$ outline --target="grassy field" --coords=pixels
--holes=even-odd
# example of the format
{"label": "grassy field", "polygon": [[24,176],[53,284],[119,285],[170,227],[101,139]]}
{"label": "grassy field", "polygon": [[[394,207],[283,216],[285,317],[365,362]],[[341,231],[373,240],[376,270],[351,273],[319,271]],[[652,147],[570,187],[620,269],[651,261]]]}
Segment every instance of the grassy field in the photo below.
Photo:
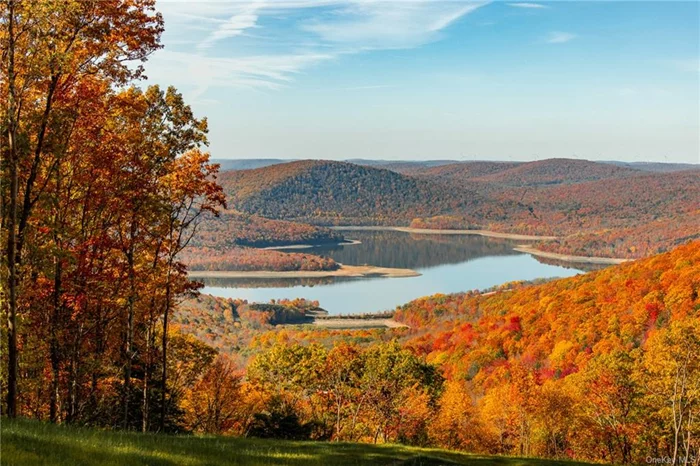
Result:
{"label": "grassy field", "polygon": [[107,431],[57,426],[33,421],[1,419],[0,464],[5,465],[41,465],[64,466],[89,465],[130,466],[147,465],[151,466],[260,465],[297,465],[302,466],[325,465],[410,465],[414,466],[463,465],[552,466],[582,464],[578,463],[502,457],[480,456],[435,449],[425,449],[394,445],[373,445],[350,443],[302,442],[219,437],[175,436]]}

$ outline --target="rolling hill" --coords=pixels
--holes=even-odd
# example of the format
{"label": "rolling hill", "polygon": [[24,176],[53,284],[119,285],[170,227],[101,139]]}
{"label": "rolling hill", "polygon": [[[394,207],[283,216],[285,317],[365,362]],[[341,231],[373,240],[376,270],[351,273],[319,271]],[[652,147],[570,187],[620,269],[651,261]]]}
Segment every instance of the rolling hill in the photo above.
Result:
{"label": "rolling hill", "polygon": [[[546,419],[555,421],[562,428],[558,432],[574,457],[603,460],[614,463],[641,463],[646,455],[667,451],[673,444],[670,403],[681,398],[686,409],[694,410],[699,406],[700,362],[700,241],[695,241],[663,254],[579,276],[487,295],[472,293],[426,297],[412,302],[397,310],[394,318],[413,328],[405,344],[441,367],[448,378],[467,378],[471,392],[483,396],[479,404],[486,419],[498,426],[508,426],[508,419],[530,430],[538,406],[545,406]],[[686,359],[688,392],[679,393],[677,372]],[[695,419],[687,425],[686,435],[696,431],[700,424]],[[500,434],[517,437],[523,434],[505,427]],[[563,398],[554,397],[548,405],[546,397],[558,391]],[[502,412],[495,416],[489,403],[494,403]],[[624,438],[614,436],[621,431],[628,433]],[[601,445],[609,445],[609,450],[595,449]]]}
{"label": "rolling hill", "polygon": [[485,161],[461,162],[436,166],[430,166],[406,164],[393,164],[386,167],[403,174],[450,183],[467,184],[473,189],[486,192],[491,192],[514,187],[548,186],[563,184],[571,184],[608,179],[615,179],[642,174],[643,172],[632,165],[621,165],[583,160],[562,158],[528,162],[507,162]]}
{"label": "rolling hill", "polygon": [[473,178],[489,175],[518,167],[522,163],[512,162],[473,161],[475,162],[462,162],[436,166],[394,165],[386,167],[396,171],[408,175],[446,181],[464,182]]}
{"label": "rolling hill", "polygon": [[220,213],[218,217],[208,216],[198,227],[197,235],[192,239],[191,246],[215,248],[219,249],[236,246],[263,247],[283,246],[298,244],[308,244],[317,245],[342,242],[343,234],[330,229],[290,221],[270,219],[233,210],[228,210]]}
{"label": "rolling hill", "polygon": [[650,162],[629,162],[607,161],[603,163],[608,163],[619,166],[626,167],[649,172],[668,172],[692,170],[700,170],[700,164],[696,163],[695,164],[687,163],[672,163]]}
{"label": "rolling hill", "polygon": [[491,186],[506,187],[518,187],[565,184],[572,184],[609,179],[617,179],[636,175],[640,172],[634,169],[596,162],[573,159],[548,159],[546,160],[524,163],[506,170],[500,170],[493,173],[475,177],[471,180]]}
{"label": "rolling hill", "polygon": [[[663,456],[674,449],[674,413],[668,408],[674,401],[686,417],[700,408],[700,241],[695,241],[663,254],[590,273],[537,284],[511,283],[488,292],[475,291],[448,295],[440,294],[420,298],[397,308],[393,317],[409,327],[382,331],[313,329],[302,326],[271,327],[268,314],[235,314],[242,303],[202,296],[186,314],[179,314],[184,330],[212,344],[225,342],[250,359],[246,366],[247,376],[254,378],[257,362],[276,355],[274,370],[263,364],[265,374],[279,370],[291,375],[282,383],[266,384],[273,400],[290,396],[296,401],[294,413],[302,420],[318,419],[332,427],[337,405],[319,403],[317,395],[331,389],[356,395],[343,399],[348,413],[361,412],[365,423],[382,423],[391,418],[398,426],[413,426],[418,432],[427,427],[427,437],[403,437],[402,442],[426,442],[430,445],[482,453],[562,458],[618,464],[643,464],[646,458]],[[377,417],[362,409],[386,396],[384,391],[371,390],[381,379],[366,364],[389,347],[422,361],[421,374],[435,370],[441,377],[414,382],[413,391],[394,392]],[[700,425],[695,418],[677,428],[683,439],[692,434],[691,452],[700,446],[695,435]],[[382,366],[393,368],[383,376],[398,384],[397,353],[388,359],[381,358]],[[442,385],[432,403],[426,404],[432,382]],[[687,382],[687,389],[678,389],[681,375]],[[245,401],[250,409],[260,409],[255,401]],[[684,444],[678,443],[679,451],[686,455]],[[331,370],[345,363],[340,372]],[[363,439],[372,443],[372,434]],[[275,307],[260,307],[266,312]]]}
{"label": "rolling hill", "polygon": [[440,184],[399,174],[392,171],[340,162],[324,161],[302,161],[251,170],[223,172],[220,181],[228,197],[230,205],[252,214],[275,219],[287,219],[332,224],[407,224],[413,217],[438,215],[457,211],[471,218],[477,218],[485,214],[484,206],[491,209],[491,205],[481,196],[469,190],[452,190]]}
{"label": "rolling hill", "polygon": [[[445,184],[455,190],[465,186],[508,210],[504,218],[484,218],[487,228],[509,232],[560,236],[561,240],[540,245],[541,249],[568,254],[635,258],[665,251],[683,243],[700,237],[697,226],[700,222],[700,172],[696,170],[650,172],[604,163],[562,159],[555,159],[522,164],[499,171],[493,162],[480,165],[458,164],[414,171],[417,177],[430,179]],[[473,221],[454,216],[414,220],[413,225],[425,228],[458,228]],[[475,173],[493,171],[483,176]]]}
{"label": "rolling hill", "polygon": [[697,225],[700,221],[700,177],[697,170],[650,172],[612,164],[569,159],[552,159],[528,163],[506,162],[468,162],[431,166],[424,164],[393,164],[392,170],[332,161],[301,161],[248,170],[223,172],[220,179],[232,207],[255,217],[330,225],[409,225],[419,228],[446,229],[480,228],[512,233],[560,236],[558,241],[541,246],[548,251],[569,254],[636,258],[663,251],[698,237]]}

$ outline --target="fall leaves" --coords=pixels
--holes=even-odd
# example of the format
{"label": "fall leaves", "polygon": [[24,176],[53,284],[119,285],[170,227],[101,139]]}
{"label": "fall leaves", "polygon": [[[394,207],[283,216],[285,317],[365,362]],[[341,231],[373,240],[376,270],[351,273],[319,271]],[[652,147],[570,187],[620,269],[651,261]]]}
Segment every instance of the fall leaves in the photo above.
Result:
{"label": "fall leaves", "polygon": [[150,0],[9,2],[2,3],[2,95],[6,103],[2,110],[2,180],[0,187],[2,215],[2,310],[9,318],[2,335],[7,347],[2,386],[10,415],[32,415],[54,421],[83,422],[142,429],[165,428],[174,386],[168,382],[168,318],[179,296],[194,289],[178,257],[193,235],[203,213],[214,213],[225,201],[215,180],[217,169],[199,148],[206,143],[206,120],[198,120],[175,89],[162,90],[155,86],[142,90],[132,86],[143,71],[139,63],[158,47],[163,22]]}

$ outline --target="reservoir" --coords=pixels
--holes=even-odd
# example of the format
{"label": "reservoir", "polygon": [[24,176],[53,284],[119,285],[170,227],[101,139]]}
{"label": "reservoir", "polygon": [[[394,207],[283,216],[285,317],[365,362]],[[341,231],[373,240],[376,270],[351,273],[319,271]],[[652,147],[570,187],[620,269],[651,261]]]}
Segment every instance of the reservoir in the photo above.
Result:
{"label": "reservoir", "polygon": [[320,306],[332,314],[356,314],[389,310],[417,298],[438,293],[451,293],[485,289],[512,281],[556,278],[577,275],[582,269],[542,262],[528,254],[512,250],[517,242],[467,235],[445,235],[417,234],[394,231],[348,231],[345,238],[360,241],[356,244],[318,247],[296,251],[328,256],[340,263],[348,265],[372,265],[382,267],[414,269],[422,275],[416,277],[392,278],[379,277],[363,278],[342,277],[306,279],[294,278],[271,279],[249,278],[204,279],[205,288],[201,292],[223,297],[244,299],[250,302],[268,302],[272,299],[289,298],[302,298],[319,301]]}

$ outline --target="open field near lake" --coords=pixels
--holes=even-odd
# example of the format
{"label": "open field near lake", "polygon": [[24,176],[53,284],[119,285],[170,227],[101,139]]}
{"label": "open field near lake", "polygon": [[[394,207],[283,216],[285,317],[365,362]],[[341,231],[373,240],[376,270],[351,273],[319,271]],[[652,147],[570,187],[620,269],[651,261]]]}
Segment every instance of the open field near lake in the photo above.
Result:
{"label": "open field near lake", "polygon": [[355,465],[422,465],[426,466],[453,465],[556,466],[587,464],[561,461],[473,455],[445,450],[416,448],[399,445],[374,445],[351,443],[309,442],[206,436],[178,436],[107,431],[59,426],[33,421],[14,421],[2,419],[2,464],[10,466],[103,466],[196,466],[241,465],[250,466],[277,465],[332,466]]}

